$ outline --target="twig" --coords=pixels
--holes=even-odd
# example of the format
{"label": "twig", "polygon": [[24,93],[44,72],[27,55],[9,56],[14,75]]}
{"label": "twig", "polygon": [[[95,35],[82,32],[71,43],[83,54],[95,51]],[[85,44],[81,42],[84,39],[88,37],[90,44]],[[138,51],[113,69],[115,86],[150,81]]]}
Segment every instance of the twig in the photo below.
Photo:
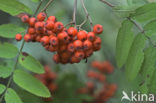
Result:
{"label": "twig", "polygon": [[75,29],[77,27],[76,24],[76,18],[77,6],[77,0],[75,0],[74,3],[74,4],[73,17],[72,21],[74,25]]}
{"label": "twig", "polygon": [[79,26],[78,24],[79,30],[80,30],[82,26],[86,23],[88,19],[86,18]]}
{"label": "twig", "polygon": [[140,31],[151,43],[155,48],[155,44],[151,39],[151,38],[146,35],[145,36],[145,32],[143,28],[136,22],[129,17],[126,18],[133,23]]}
{"label": "twig", "polygon": [[44,12],[54,0],[50,0],[46,5],[41,11],[42,12]]}
{"label": "twig", "polygon": [[65,27],[66,27],[75,23],[72,21],[71,22],[65,25]]}
{"label": "twig", "polygon": [[[12,83],[13,75],[17,67],[18,61],[19,61],[19,57],[22,51],[25,44],[25,41],[23,40],[22,44],[18,53],[16,61],[11,74],[10,77],[6,86],[6,88],[2,95],[0,99],[0,103],[1,103],[4,97],[4,96],[11,84]],[[41,1],[37,7],[36,11],[34,12],[33,16],[36,14],[40,7],[43,2],[43,0],[41,0]],[[28,31],[28,30],[29,29],[25,30]]]}
{"label": "twig", "polygon": [[112,8],[115,7],[115,6],[105,0],[98,0],[104,3]]}
{"label": "twig", "polygon": [[86,15],[87,19],[89,19],[90,27],[91,25],[91,30],[93,30],[93,23],[91,18],[85,6],[84,1],[85,0],[81,0],[81,3]]}

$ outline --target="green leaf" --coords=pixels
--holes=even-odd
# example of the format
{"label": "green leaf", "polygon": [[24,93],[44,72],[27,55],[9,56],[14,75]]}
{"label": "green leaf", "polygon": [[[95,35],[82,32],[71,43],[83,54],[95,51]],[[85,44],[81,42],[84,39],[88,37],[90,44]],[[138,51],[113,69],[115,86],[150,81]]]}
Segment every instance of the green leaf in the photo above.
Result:
{"label": "green leaf", "polygon": [[28,70],[29,70],[35,73],[44,73],[44,68],[43,67],[40,63],[40,62],[30,55],[26,54],[27,55],[20,55],[20,59],[19,60],[20,64]]}
{"label": "green leaf", "polygon": [[0,77],[5,78],[6,78],[11,75],[12,69],[8,67],[1,65],[0,66]]}
{"label": "green leaf", "polygon": [[37,96],[44,97],[50,97],[50,93],[48,89],[37,79],[31,75],[24,71],[20,70],[16,70],[13,77],[14,82],[19,86],[29,92]]}
{"label": "green leaf", "polygon": [[134,38],[134,34],[132,30],[133,24],[127,20],[125,20],[122,24],[122,26],[119,31],[118,34],[116,42],[116,60],[119,68],[121,68],[126,61],[126,60],[128,56],[129,51],[132,44]]}
{"label": "green leaf", "polygon": [[143,50],[145,46],[145,39],[144,35],[140,34],[138,34],[135,38],[132,45],[129,53],[128,58],[126,62],[126,75],[129,80],[134,80],[137,76],[137,75],[139,72],[141,68],[142,63],[144,59],[144,55]]}
{"label": "green leaf", "polygon": [[148,37],[149,36],[155,35],[156,37],[156,20],[154,20],[150,22],[144,26],[145,33]]}
{"label": "green leaf", "polygon": [[4,25],[0,25],[0,35],[1,37],[10,38],[15,38],[15,36],[16,34],[24,31],[25,29],[14,24],[2,24]]}
{"label": "green leaf", "polygon": [[133,18],[140,22],[147,22],[151,20],[154,20],[156,17],[156,3],[148,3],[150,4],[145,4],[145,5],[135,10],[135,13],[131,14],[131,17],[135,17]]}
{"label": "green leaf", "polygon": [[155,70],[152,80],[151,78],[151,84],[149,85],[150,87],[150,91],[148,92],[156,94],[156,67]]}
{"label": "green leaf", "polygon": [[4,44],[0,43],[0,58],[12,58],[16,57],[17,53],[18,55],[18,51],[17,47],[9,43],[2,43]]}
{"label": "green leaf", "polygon": [[0,0],[0,10],[1,10],[8,13],[13,16],[18,15],[20,13],[26,12],[30,14],[32,14],[32,12],[28,7],[16,0]]}
{"label": "green leaf", "polygon": [[6,88],[4,85],[0,84],[0,95],[3,93]]}
{"label": "green leaf", "polygon": [[146,49],[144,53],[144,60],[143,64],[141,68],[142,70],[141,75],[142,73],[143,78],[148,86],[150,82],[152,77],[153,77],[153,74],[155,70],[156,55],[156,48],[152,47],[150,47]]}
{"label": "green leaf", "polygon": [[5,95],[5,99],[6,103],[23,103],[18,95],[13,89],[9,88],[6,93]]}

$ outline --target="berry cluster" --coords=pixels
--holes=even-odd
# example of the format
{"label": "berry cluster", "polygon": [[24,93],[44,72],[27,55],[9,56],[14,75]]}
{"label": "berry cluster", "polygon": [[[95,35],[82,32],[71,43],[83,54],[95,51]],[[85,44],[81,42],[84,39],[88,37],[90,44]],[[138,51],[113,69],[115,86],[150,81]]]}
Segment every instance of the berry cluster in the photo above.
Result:
{"label": "berry cluster", "polygon": [[[46,85],[50,92],[53,93],[56,91],[57,87],[56,83],[55,82],[57,75],[56,73],[51,71],[51,69],[47,66],[43,67],[45,68],[45,73],[43,74],[38,74],[34,76],[41,81],[44,85]],[[53,99],[51,98],[43,98],[43,100],[47,101],[51,101]]]}
{"label": "berry cluster", "polygon": [[[105,73],[112,73],[114,68],[113,67],[110,62],[106,61],[102,62],[96,61],[93,62],[92,63],[92,67],[97,69],[98,71],[98,72],[91,70],[90,69],[87,73],[88,79],[90,79],[86,84],[86,86],[82,88],[79,89],[78,92],[83,94],[85,94],[83,93],[88,94],[93,97],[93,101],[92,102],[88,102],[84,101],[84,103],[106,103],[108,99],[110,99],[115,93],[117,89],[117,85],[115,84],[110,84],[106,81],[106,77]],[[99,92],[99,88],[97,88],[97,83],[101,85],[100,90]],[[93,81],[97,80],[100,82],[95,82]]]}
{"label": "berry cluster", "polygon": [[[23,22],[28,24],[29,26],[27,33],[27,34],[24,35],[24,40],[27,42],[31,42],[29,41],[36,42],[40,42],[45,48],[47,50],[51,52],[58,52],[53,56],[53,60],[57,63],[63,63],[61,64],[71,63],[77,63],[81,61],[83,59],[85,59],[92,55],[94,51],[96,51],[100,50],[101,46],[101,38],[95,35],[101,34],[103,32],[103,28],[102,25],[98,24],[97,24],[93,27],[93,31],[89,32],[87,32],[84,30],[76,30],[78,29],[73,27],[65,28],[62,22],[57,22],[55,16],[49,16],[46,21],[46,14],[42,12],[37,15],[37,18],[33,17],[29,17],[28,15],[24,15],[20,18]],[[20,41],[22,39],[22,35],[21,34],[17,34],[15,38],[16,38],[17,41]]]}

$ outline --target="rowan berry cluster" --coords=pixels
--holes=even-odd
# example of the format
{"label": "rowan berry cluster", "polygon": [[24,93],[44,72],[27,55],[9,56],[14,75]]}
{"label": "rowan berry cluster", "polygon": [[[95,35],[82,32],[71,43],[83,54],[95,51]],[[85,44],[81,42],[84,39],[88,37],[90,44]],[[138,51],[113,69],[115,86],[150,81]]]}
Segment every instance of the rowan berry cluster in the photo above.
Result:
{"label": "rowan berry cluster", "polygon": [[[51,69],[47,66],[45,66],[44,69],[45,69],[45,73],[43,74],[38,74],[34,76],[41,81],[46,87],[47,85],[47,87],[51,93],[51,94],[55,92],[57,89],[57,83],[56,85],[55,81],[57,77],[57,74],[56,73],[51,71]],[[47,101],[51,101],[52,100],[51,96],[50,98],[43,98],[43,100]]]}
{"label": "rowan berry cluster", "polygon": [[[55,52],[57,53],[53,56],[53,60],[57,63],[63,63],[61,64],[71,63],[77,63],[81,61],[83,59],[85,59],[89,57],[93,54],[94,51],[96,51],[100,50],[101,46],[101,38],[96,35],[103,33],[103,29],[102,25],[98,24],[97,24],[93,27],[93,31],[89,32],[87,32],[84,30],[76,30],[78,29],[73,27],[65,28],[63,23],[58,21],[57,21],[55,16],[50,16],[47,18],[45,13],[42,12],[37,15],[37,18],[33,17],[30,17],[27,15],[22,16],[21,19],[23,22],[28,24],[29,26],[27,33],[27,34],[24,35],[24,40],[27,42],[31,42],[29,41],[35,42],[39,42],[43,45],[45,49],[51,52]],[[20,41],[22,39],[22,35],[21,34],[17,34],[15,38],[16,38],[17,41]],[[48,18],[47,19],[47,20],[44,19]]]}
{"label": "rowan berry cluster", "polygon": [[[85,87],[79,89],[78,92],[84,94],[88,94],[93,97],[93,101],[92,102],[88,102],[84,101],[84,103],[106,103],[108,99],[110,99],[115,93],[117,89],[117,85],[115,84],[110,84],[106,81],[106,77],[105,73],[112,73],[113,71],[113,67],[109,61],[100,62],[98,61],[93,61],[92,63],[92,67],[97,69],[98,71],[89,70],[87,73],[87,74],[89,81],[87,82]],[[99,90],[98,86],[97,88],[97,83],[101,85],[100,90],[99,92]],[[100,82],[95,82],[95,80],[97,80]]]}

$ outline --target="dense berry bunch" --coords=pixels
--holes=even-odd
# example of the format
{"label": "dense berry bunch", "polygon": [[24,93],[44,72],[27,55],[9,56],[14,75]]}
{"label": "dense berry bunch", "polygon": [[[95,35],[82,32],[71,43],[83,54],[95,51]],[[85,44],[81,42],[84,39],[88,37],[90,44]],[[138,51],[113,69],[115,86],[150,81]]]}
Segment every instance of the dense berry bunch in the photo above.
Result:
{"label": "dense berry bunch", "polygon": [[[56,63],[60,63],[64,64],[69,63],[77,63],[81,61],[83,59],[85,59],[92,55],[94,51],[96,51],[100,50],[101,46],[101,38],[95,35],[101,34],[103,32],[103,28],[102,25],[98,24],[97,24],[93,27],[93,31],[89,32],[87,32],[84,30],[76,30],[78,29],[73,27],[65,28],[62,22],[56,21],[56,20],[55,16],[49,16],[46,21],[45,18],[46,18],[46,14],[42,12],[37,15],[37,18],[33,17],[30,17],[26,15],[22,16],[21,19],[23,22],[28,24],[29,26],[27,34],[25,34],[24,39],[27,42],[31,42],[29,41],[36,42],[40,42],[45,48],[47,50],[51,52],[56,52],[56,54],[54,54],[53,59]],[[22,39],[22,36],[19,34],[16,35],[16,40],[19,41]]]}
{"label": "dense berry bunch", "polygon": [[[78,92],[81,93],[86,94],[86,93],[93,97],[93,101],[92,102],[88,102],[84,101],[84,103],[106,103],[108,99],[110,99],[115,93],[117,89],[117,85],[115,84],[110,84],[106,81],[106,77],[105,73],[112,73],[113,71],[113,67],[110,62],[106,61],[103,62],[95,61],[93,62],[92,63],[92,67],[97,69],[98,71],[89,70],[87,73],[87,74],[89,81],[87,82],[85,87],[79,89]],[[98,88],[97,87],[97,83],[101,85],[100,89]],[[95,82],[95,80],[97,80],[100,82]]]}
{"label": "dense berry bunch", "polygon": [[[34,76],[39,79],[44,85],[46,85],[50,92],[53,93],[56,91],[57,87],[56,83],[55,82],[57,75],[56,73],[51,71],[51,69],[47,66],[43,67],[45,68],[45,73],[43,74],[38,74]],[[42,98],[47,101],[48,101],[52,100],[52,98]]]}

